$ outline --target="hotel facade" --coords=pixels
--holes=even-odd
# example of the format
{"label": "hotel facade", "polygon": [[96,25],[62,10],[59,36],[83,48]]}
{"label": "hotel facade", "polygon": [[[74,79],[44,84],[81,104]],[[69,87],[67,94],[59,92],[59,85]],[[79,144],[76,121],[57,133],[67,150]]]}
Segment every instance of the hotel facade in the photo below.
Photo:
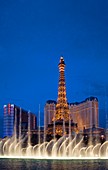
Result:
{"label": "hotel facade", "polygon": [[[98,111],[99,113],[98,104],[98,99],[95,97],[88,97],[90,98],[86,98],[84,101],[80,102],[70,103],[69,106],[69,112],[72,120],[76,123],[77,123],[78,129],[79,131],[83,131],[84,127],[85,129],[92,128],[93,126],[98,127],[99,125],[99,116],[97,115],[99,115]],[[45,129],[49,126],[47,125],[52,123],[52,119],[53,119],[56,106],[56,101],[50,100],[48,100],[45,105],[44,112],[44,119],[45,117],[44,121]]]}
{"label": "hotel facade", "polygon": [[10,104],[4,105],[4,118],[3,135],[5,137],[11,137],[11,136],[16,134],[17,137],[22,136],[20,135],[24,134],[28,132],[28,129],[33,130],[35,130],[37,125],[37,120],[36,115],[21,108],[13,104],[12,104],[8,103]]}

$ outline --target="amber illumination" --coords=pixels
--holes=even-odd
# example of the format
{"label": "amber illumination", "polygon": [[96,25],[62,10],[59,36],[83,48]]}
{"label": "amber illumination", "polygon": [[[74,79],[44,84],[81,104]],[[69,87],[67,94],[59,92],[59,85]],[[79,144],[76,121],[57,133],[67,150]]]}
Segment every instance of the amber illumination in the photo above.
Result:
{"label": "amber illumination", "polygon": [[64,73],[65,69],[65,63],[63,57],[61,57],[60,60],[60,62],[58,66],[59,68],[59,80],[58,93],[58,97],[56,107],[56,112],[54,117],[56,118],[53,118],[53,122],[54,120],[57,121],[62,121],[60,120],[68,121],[69,119],[69,107],[67,103],[66,92],[65,77]]}
{"label": "amber illumination", "polygon": [[72,131],[76,132],[77,130],[77,124],[72,121],[72,116],[70,115],[69,106],[67,102],[66,93],[65,75],[65,63],[63,57],[62,58],[61,56],[60,61],[58,65],[59,69],[59,80],[58,89],[58,93],[57,104],[56,102],[54,112],[51,123],[49,121],[48,128],[46,130],[46,134],[53,135],[51,136],[55,135],[58,139],[58,136],[68,135],[71,134]]}

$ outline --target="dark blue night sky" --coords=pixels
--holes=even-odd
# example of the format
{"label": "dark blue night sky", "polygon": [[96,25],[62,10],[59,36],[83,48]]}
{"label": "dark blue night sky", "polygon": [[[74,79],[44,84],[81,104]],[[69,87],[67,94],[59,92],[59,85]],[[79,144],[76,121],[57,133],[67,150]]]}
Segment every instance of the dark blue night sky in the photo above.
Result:
{"label": "dark blue night sky", "polygon": [[[105,116],[108,110],[108,33],[108,0],[40,0],[0,0],[0,118],[1,116],[0,126],[2,126],[3,110],[3,105],[9,103],[13,103],[27,110],[30,110],[38,115],[38,111],[39,103],[41,106],[41,117],[43,117],[44,106],[46,101],[50,99],[57,100],[58,76],[58,64],[60,56],[63,54],[66,65],[66,81],[68,102],[81,101],[90,96],[96,96],[99,100],[99,104],[100,126],[105,127]],[[105,105],[105,100],[106,102],[106,108]]]}

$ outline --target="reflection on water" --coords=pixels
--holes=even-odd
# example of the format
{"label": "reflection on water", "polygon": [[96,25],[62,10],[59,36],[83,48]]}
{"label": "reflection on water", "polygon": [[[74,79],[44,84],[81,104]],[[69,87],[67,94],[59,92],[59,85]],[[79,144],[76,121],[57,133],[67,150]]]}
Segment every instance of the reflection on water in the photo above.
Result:
{"label": "reflection on water", "polygon": [[2,158],[4,159],[0,159],[0,169],[3,170],[35,170],[73,170],[71,169],[78,170],[108,170],[108,160],[43,160],[27,159],[6,159]]}

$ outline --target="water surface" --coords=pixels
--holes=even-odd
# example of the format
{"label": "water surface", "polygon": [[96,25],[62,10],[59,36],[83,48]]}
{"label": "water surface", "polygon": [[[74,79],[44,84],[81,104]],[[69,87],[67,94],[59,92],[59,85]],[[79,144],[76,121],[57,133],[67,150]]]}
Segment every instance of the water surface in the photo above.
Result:
{"label": "water surface", "polygon": [[0,170],[32,170],[108,170],[108,160],[46,160],[28,159],[13,159],[1,158],[0,161]]}

